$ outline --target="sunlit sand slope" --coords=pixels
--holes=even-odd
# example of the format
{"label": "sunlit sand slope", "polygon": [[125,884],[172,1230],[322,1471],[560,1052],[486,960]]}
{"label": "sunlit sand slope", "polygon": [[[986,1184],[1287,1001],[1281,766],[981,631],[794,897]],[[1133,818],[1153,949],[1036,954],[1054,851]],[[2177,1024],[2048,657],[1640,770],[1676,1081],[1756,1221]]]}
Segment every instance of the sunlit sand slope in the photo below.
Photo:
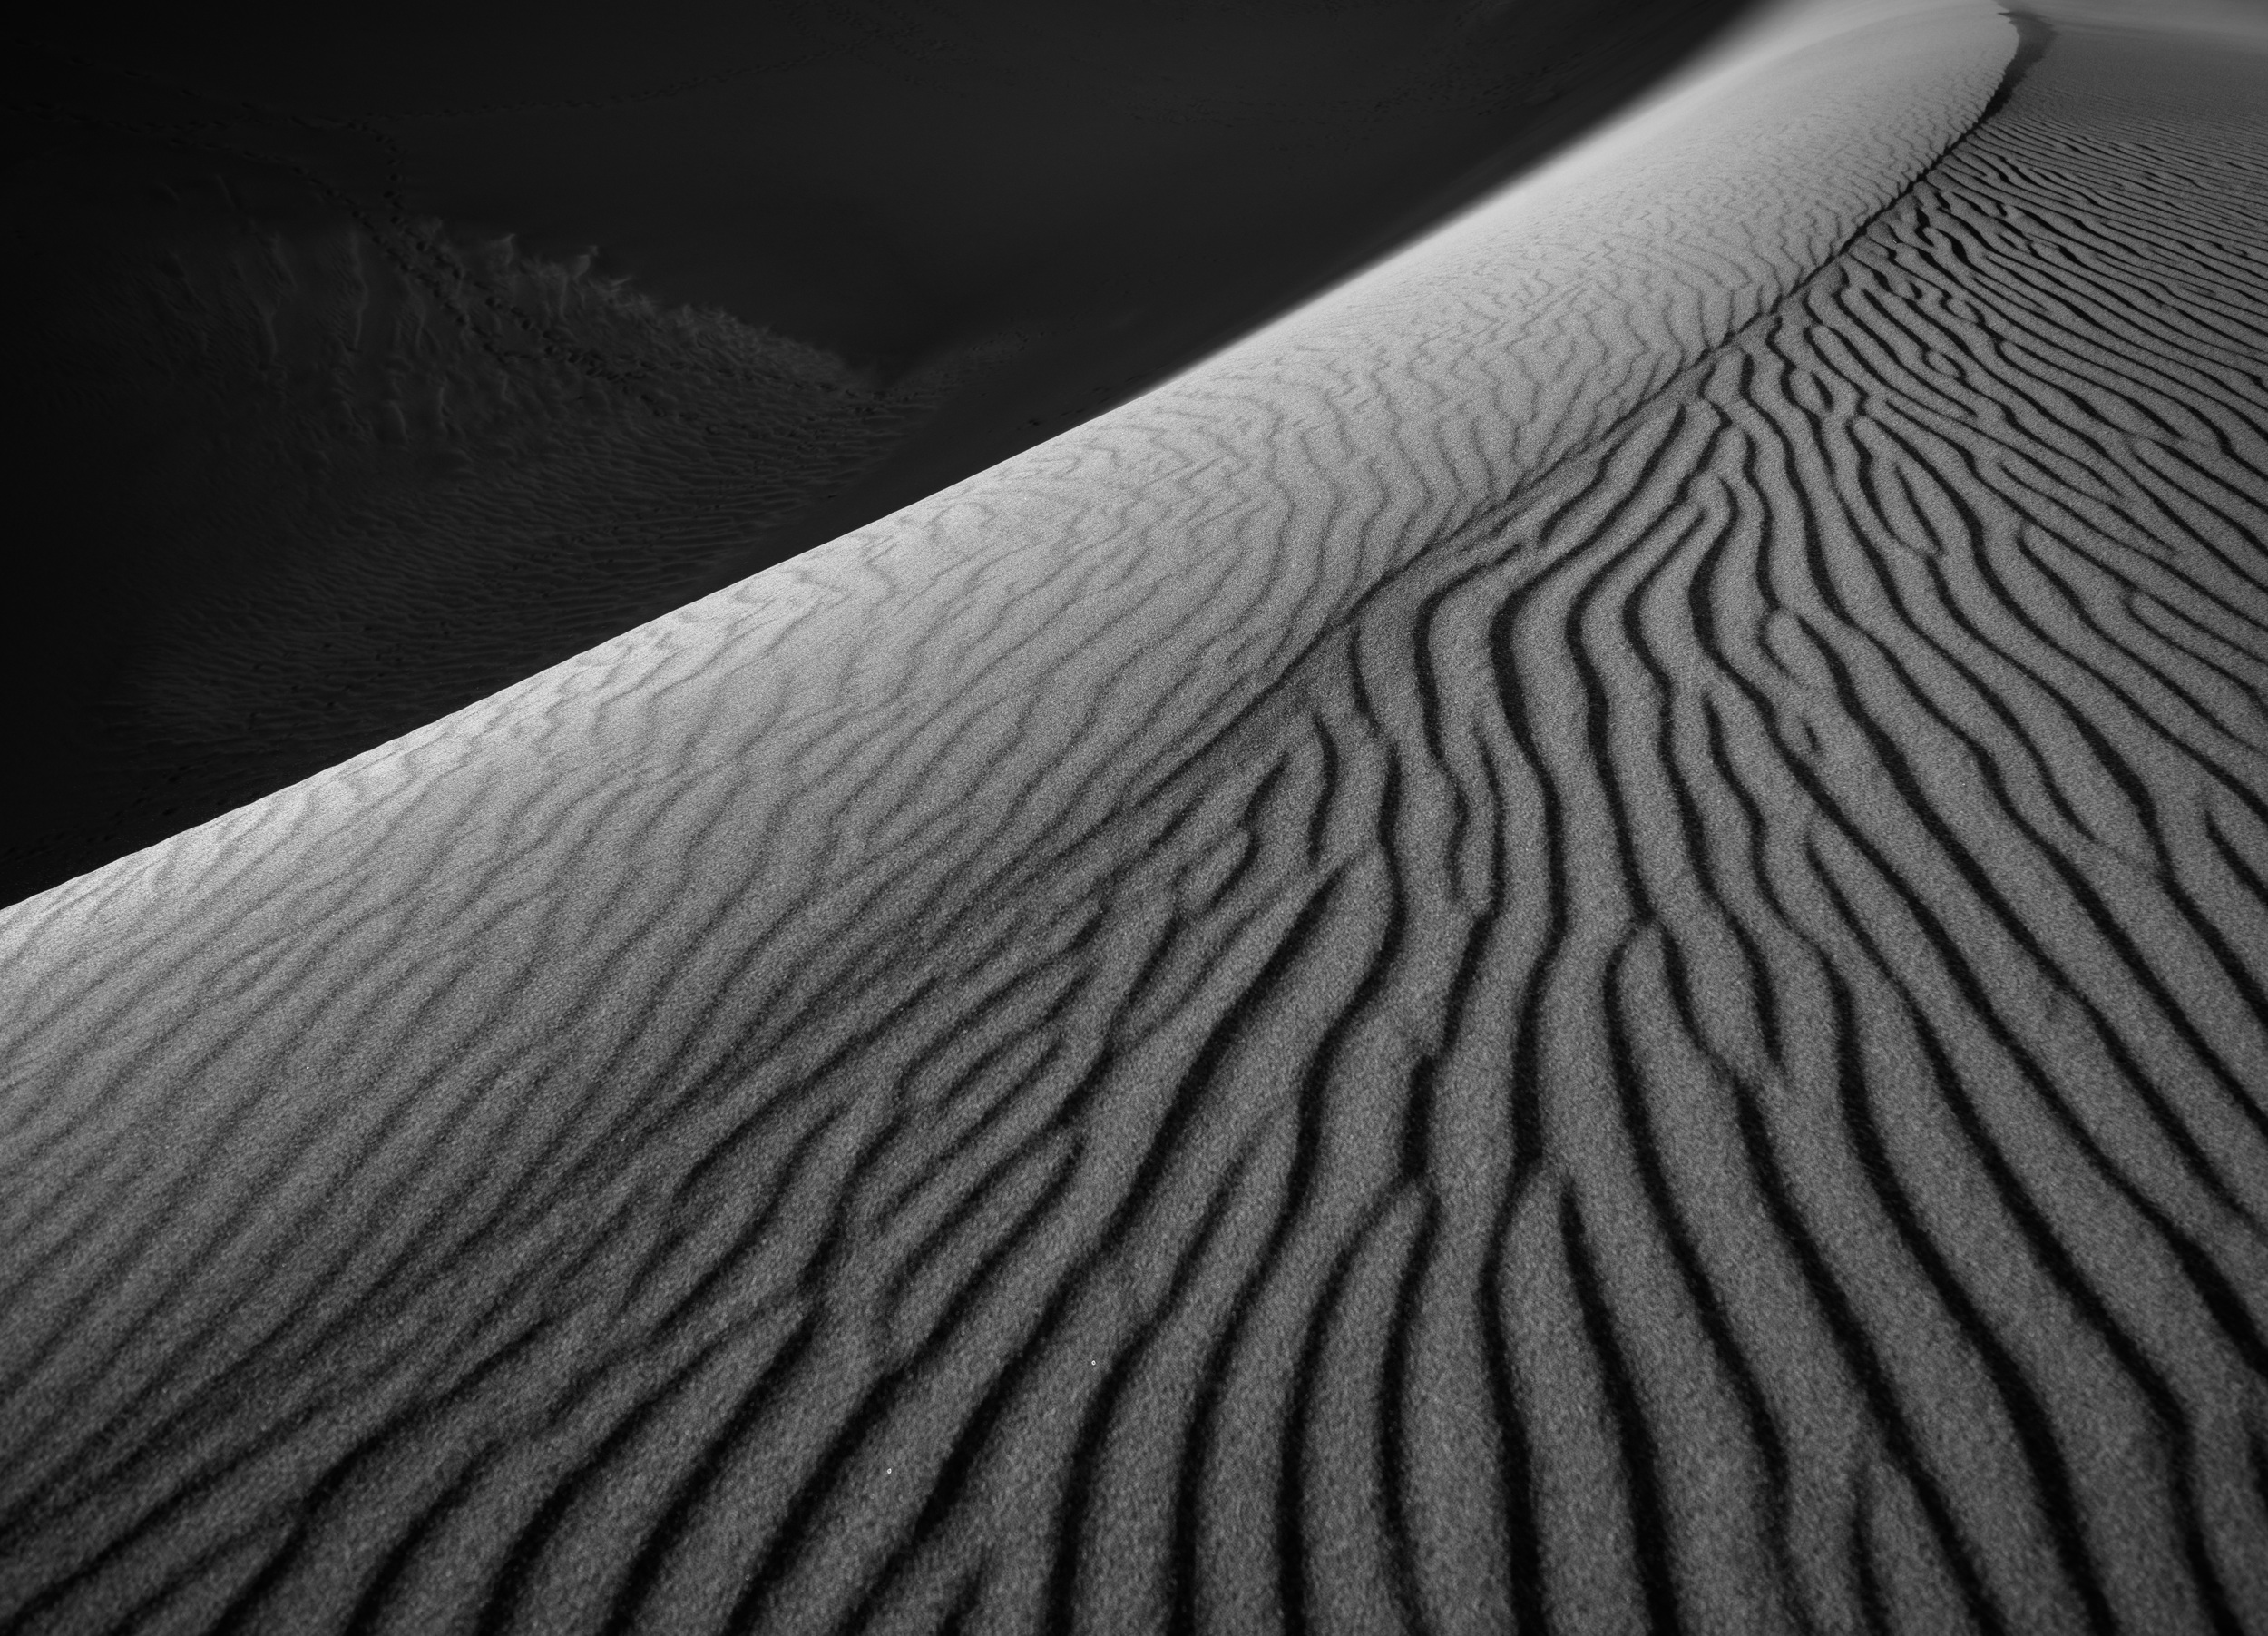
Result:
{"label": "sunlit sand slope", "polygon": [[2263,56],[2069,28],[1974,130],[2013,42],[2005,24],[1951,7],[1755,62],[1285,325],[1078,434],[344,767],[0,916],[9,973],[4,1613],[32,1628],[480,1629],[2244,1630],[2268,1603],[2268,305]]}

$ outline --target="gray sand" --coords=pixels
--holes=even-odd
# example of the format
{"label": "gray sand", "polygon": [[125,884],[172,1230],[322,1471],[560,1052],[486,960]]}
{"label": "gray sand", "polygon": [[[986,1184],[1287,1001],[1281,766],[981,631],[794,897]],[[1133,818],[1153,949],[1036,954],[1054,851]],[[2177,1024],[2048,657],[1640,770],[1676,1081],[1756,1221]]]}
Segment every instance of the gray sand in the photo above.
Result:
{"label": "gray sand", "polygon": [[2268,1608],[2268,54],[2072,23],[2009,64],[2009,24],[1962,4],[1790,8],[1727,67],[1549,176],[1114,416],[367,756],[0,915],[15,1017],[5,1040],[0,1617],[29,1630],[2245,1630]]}

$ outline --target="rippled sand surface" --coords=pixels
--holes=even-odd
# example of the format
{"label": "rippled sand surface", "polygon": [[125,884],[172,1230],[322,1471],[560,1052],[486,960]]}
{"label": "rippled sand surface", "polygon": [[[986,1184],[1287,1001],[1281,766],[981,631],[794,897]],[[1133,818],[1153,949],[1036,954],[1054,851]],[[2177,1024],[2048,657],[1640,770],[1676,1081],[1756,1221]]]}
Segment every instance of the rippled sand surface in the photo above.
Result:
{"label": "rippled sand surface", "polygon": [[1166,387],[1030,454],[342,767],[0,915],[7,972],[0,1613],[26,1629],[2246,1631],[2268,1606],[2268,55],[2240,36],[1951,5],[1792,6],[1584,153]]}

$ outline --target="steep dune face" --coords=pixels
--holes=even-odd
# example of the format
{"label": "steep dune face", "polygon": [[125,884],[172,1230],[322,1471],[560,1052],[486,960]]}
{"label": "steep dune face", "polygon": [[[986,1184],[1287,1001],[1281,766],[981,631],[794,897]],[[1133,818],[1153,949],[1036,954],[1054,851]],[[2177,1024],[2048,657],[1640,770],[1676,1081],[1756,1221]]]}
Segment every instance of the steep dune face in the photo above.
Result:
{"label": "steep dune face", "polygon": [[1999,19],[1960,7],[1794,9],[1597,151],[1168,387],[1047,447],[309,782],[8,912],[6,1611],[33,1628],[529,1629],[2240,1629],[2264,1604],[2268,747],[2268,351],[2260,56],[2071,25],[1977,125],[2015,42]]}

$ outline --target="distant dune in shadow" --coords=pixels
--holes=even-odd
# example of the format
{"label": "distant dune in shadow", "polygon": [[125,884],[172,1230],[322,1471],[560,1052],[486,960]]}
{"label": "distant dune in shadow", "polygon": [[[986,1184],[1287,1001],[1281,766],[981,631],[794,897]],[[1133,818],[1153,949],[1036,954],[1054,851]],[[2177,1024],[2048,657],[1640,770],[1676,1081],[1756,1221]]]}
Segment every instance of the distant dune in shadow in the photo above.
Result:
{"label": "distant dune in shadow", "polygon": [[0,815],[0,902],[11,901],[335,763],[1039,442],[1249,328],[1572,137],[1685,56],[1736,0],[1316,7],[1272,0],[1192,7],[994,0],[908,7],[850,0],[733,7],[676,0],[637,15],[527,5],[195,10],[126,31],[109,19],[59,11],[12,45],[0,129],[16,558],[0,683],[24,702],[0,731],[13,797]]}
{"label": "distant dune in shadow", "polygon": [[1,913],[0,1621],[28,1631],[2247,1631],[2268,1605],[2268,41],[1942,0],[1804,0],[1775,10],[1585,148],[1257,335],[1056,440],[301,783]]}

